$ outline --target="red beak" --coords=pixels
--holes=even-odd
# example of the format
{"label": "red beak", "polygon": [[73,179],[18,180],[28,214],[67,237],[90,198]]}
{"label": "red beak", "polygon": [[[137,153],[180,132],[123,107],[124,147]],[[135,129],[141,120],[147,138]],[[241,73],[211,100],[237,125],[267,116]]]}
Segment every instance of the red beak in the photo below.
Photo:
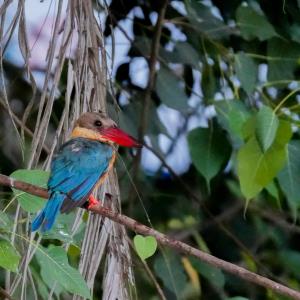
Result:
{"label": "red beak", "polygon": [[141,148],[142,146],[136,139],[129,135],[119,128],[117,127],[110,127],[112,128],[108,128],[101,130],[101,135],[105,138],[121,146],[128,147],[134,147]]}

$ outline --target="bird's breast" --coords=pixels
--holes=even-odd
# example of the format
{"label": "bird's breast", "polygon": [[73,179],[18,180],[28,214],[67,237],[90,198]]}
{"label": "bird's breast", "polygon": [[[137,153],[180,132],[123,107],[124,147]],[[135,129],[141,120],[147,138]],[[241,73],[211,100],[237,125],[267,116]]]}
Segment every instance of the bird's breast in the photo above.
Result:
{"label": "bird's breast", "polygon": [[115,162],[116,156],[116,152],[114,151],[110,160],[109,163],[107,170],[102,174],[97,183],[95,187],[96,188],[97,188],[101,185],[102,185],[107,176],[108,176],[109,172],[112,168]]}

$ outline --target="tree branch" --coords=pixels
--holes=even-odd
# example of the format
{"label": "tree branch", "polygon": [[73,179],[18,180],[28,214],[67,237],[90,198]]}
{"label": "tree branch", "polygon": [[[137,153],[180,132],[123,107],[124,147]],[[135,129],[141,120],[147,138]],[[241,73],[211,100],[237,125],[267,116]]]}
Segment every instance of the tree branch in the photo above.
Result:
{"label": "tree branch", "polygon": [[[164,0],[161,6],[158,16],[156,24],[154,29],[150,55],[148,62],[149,70],[149,74],[147,86],[144,95],[143,107],[141,112],[139,129],[138,130],[138,139],[143,142],[144,136],[146,132],[148,123],[148,118],[151,101],[151,95],[155,85],[156,65],[159,52],[160,42],[162,30],[163,23],[167,7],[169,0]],[[137,149],[137,151],[134,162],[133,167],[133,176],[134,182],[137,177],[140,163],[141,159],[142,149]],[[130,206],[132,206],[132,198],[131,196],[130,201]],[[131,195],[134,195],[131,190]]]}
{"label": "tree branch", "polygon": [[[105,207],[93,206],[89,210],[104,217],[106,217],[118,223],[123,225],[137,233],[154,236],[160,244],[171,248],[185,254],[193,256],[210,265],[216,267],[241,278],[247,281],[266,288],[270,289],[276,293],[290,297],[290,298],[300,300],[300,292],[292,289],[260,275],[249,271],[246,269],[229,262],[223,260],[190,246],[187,244],[172,238],[164,234],[142,224],[137,221],[126,216],[113,211]],[[0,184],[8,187],[17,189],[44,198],[48,198],[48,193],[46,189],[24,182],[16,180],[10,177],[0,174]]]}

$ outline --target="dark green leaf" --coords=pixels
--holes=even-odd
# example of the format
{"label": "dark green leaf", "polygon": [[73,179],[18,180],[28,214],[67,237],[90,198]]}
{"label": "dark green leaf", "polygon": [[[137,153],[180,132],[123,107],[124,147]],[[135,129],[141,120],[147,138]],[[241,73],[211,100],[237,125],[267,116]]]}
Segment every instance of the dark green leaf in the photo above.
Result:
{"label": "dark green leaf", "polygon": [[254,91],[255,87],[256,80],[257,74],[257,68],[252,58],[248,56],[244,53],[240,52],[234,56],[235,60],[235,68],[237,76],[241,83],[242,87],[246,92],[249,96]]}
{"label": "dark green leaf", "polygon": [[258,141],[264,152],[269,149],[273,142],[275,138],[279,123],[278,117],[276,115],[272,109],[266,106],[263,106],[259,111],[256,117],[256,136]]}
{"label": "dark green leaf", "polygon": [[293,140],[288,144],[287,153],[287,163],[283,170],[278,174],[278,178],[280,186],[287,198],[289,204],[294,213],[300,206],[300,154],[299,156],[300,150],[300,140]]}
{"label": "dark green leaf", "polygon": [[222,166],[229,158],[231,152],[231,148],[225,133],[217,126],[215,125],[210,128],[197,128],[189,132],[188,136],[188,140],[192,161],[196,168],[205,178],[208,184],[213,177],[220,171]]}
{"label": "dark green leaf", "polygon": [[221,270],[205,263],[192,257],[190,259],[192,264],[198,272],[215,286],[221,289],[224,287],[225,281],[225,277]]}
{"label": "dark green leaf", "polygon": [[174,292],[178,299],[180,295],[184,289],[187,283],[187,279],[182,265],[180,262],[180,256],[173,254],[171,255],[158,256],[155,260],[154,267],[155,272],[159,278],[163,281],[165,287],[169,289],[170,291]]}
{"label": "dark green leaf", "polygon": [[279,256],[282,262],[291,273],[299,280],[300,278],[299,270],[300,266],[300,252],[291,250],[285,250],[280,253],[280,256]]}
{"label": "dark green leaf", "polygon": [[252,58],[248,56],[242,52],[239,52],[239,53],[235,55],[235,68],[237,76],[241,83],[242,88],[245,90],[248,95],[249,95],[254,91],[256,83],[257,75],[257,68]]}
{"label": "dark green leaf", "polygon": [[199,69],[200,58],[198,53],[189,43],[183,42],[177,42],[174,49],[172,53],[174,57],[178,63],[187,64],[191,66],[193,66],[197,69]]}
{"label": "dark green leaf", "polygon": [[185,2],[188,15],[187,16],[190,21],[195,27],[199,31],[205,32],[207,36],[214,39],[223,38],[227,36],[231,33],[232,29],[228,26],[220,19],[215,16],[212,12],[211,7],[208,6],[198,1],[189,1]]}
{"label": "dark green leaf", "polygon": [[277,34],[272,25],[268,21],[266,17],[261,10],[257,9],[255,10],[254,8],[244,4],[242,4],[237,10],[237,15],[236,15],[238,26],[240,27],[241,33],[244,39],[249,40],[256,38],[262,41],[278,35]]}
{"label": "dark green leaf", "polygon": [[217,91],[218,84],[219,78],[216,78],[214,72],[213,66],[210,65],[206,63],[203,66],[201,76],[201,86],[204,97],[207,102],[213,99],[215,94]]}
{"label": "dark green leaf", "polygon": [[294,71],[298,65],[297,62],[299,57],[300,49],[300,44],[296,43],[277,38],[272,38],[268,43],[268,47],[267,51],[269,60],[268,65],[268,81],[285,80],[289,80],[294,79]]}
{"label": "dark green leaf", "polygon": [[[49,172],[44,171],[40,170],[29,170],[21,169],[12,173],[10,176],[16,179],[45,188],[47,187],[47,183],[49,176]],[[45,204],[45,200],[39,197],[14,189],[12,189],[20,204],[23,209],[28,212],[34,213],[40,210]]]}
{"label": "dark green leaf", "polygon": [[[156,90],[159,97],[164,104],[172,108],[179,110],[183,110],[187,108],[188,98],[184,91],[183,84],[180,80],[176,77],[172,71],[163,67],[159,71],[157,75],[156,82]],[[181,84],[182,83],[182,87]]]}
{"label": "dark green leaf", "polygon": [[43,279],[46,284],[57,282],[57,284],[62,286],[68,291],[86,298],[90,298],[90,292],[88,287],[82,276],[77,269],[74,268],[69,265],[67,255],[63,248],[58,246],[54,246],[48,249],[41,247],[39,247],[36,253],[36,256],[41,268],[41,275]]}
{"label": "dark green leaf", "polygon": [[13,247],[9,241],[3,239],[1,240],[0,241],[0,266],[8,270],[13,272],[17,272],[20,259],[20,256],[16,249]]}

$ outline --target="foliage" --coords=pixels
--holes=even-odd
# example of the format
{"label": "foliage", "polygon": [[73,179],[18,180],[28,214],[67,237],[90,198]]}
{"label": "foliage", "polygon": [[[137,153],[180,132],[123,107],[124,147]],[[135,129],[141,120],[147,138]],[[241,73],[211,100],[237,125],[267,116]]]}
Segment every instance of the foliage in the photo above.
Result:
{"label": "foliage", "polygon": [[141,259],[144,260],[152,256],[155,252],[157,248],[157,242],[155,238],[151,236],[144,237],[140,235],[136,235],[133,240],[134,241],[134,245],[137,252]]}
{"label": "foliage", "polygon": [[[145,131],[147,145],[151,145],[153,152],[147,155],[153,157],[150,167],[145,165],[136,173],[123,167],[130,168],[134,159],[130,151],[120,149],[120,158],[117,166],[123,204],[122,212],[146,224],[150,220],[153,227],[223,259],[245,266],[259,273],[299,289],[299,270],[300,252],[299,236],[300,180],[299,99],[300,8],[299,1],[199,1],[193,0],[168,2],[159,45],[154,84],[149,107],[144,104],[147,82],[142,84],[137,62],[146,62],[150,56],[155,29],[155,23],[163,1],[112,0],[108,8],[110,15],[105,18],[104,33],[107,38],[107,48],[115,36],[124,35],[128,46],[127,57],[114,67],[113,89],[108,89],[109,110],[126,130],[135,136],[143,126],[140,117],[146,106],[148,121]],[[156,247],[156,242],[151,237],[132,236],[139,257],[146,260],[167,299],[284,299],[268,291],[258,289],[201,262]],[[54,229],[43,237],[42,244],[29,266],[39,294],[46,298],[56,279],[54,293],[59,300],[67,292],[89,297],[90,293],[77,269],[86,218],[73,236],[71,230],[76,213],[60,218]],[[30,219],[41,207],[44,200],[13,190],[13,194],[3,188],[0,206],[0,246],[2,250],[0,280],[5,283],[5,269],[16,272],[25,247],[34,247],[27,234]],[[0,131],[0,172],[42,186],[46,185],[48,172],[36,170],[24,170],[32,137],[25,131],[24,146],[24,159],[6,109],[2,104]],[[8,58],[3,61],[9,101],[15,115],[22,121],[26,105],[34,105],[25,125],[34,133],[39,104],[31,100],[31,88],[23,75],[23,68],[17,67]],[[68,74],[66,65],[62,71],[57,98],[53,106],[46,143],[51,149],[54,134],[53,129],[59,127],[66,95]],[[134,263],[138,298],[149,299],[156,297],[157,291],[138,259]],[[100,267],[93,295],[94,299],[102,299],[101,281],[103,268]],[[13,227],[18,202],[21,206],[17,233]],[[45,166],[46,152],[43,148],[39,166]],[[117,55],[119,46],[117,37],[113,44]],[[103,14],[103,7],[95,5],[94,9]],[[143,75],[150,73],[147,63]],[[28,279],[26,285],[29,291],[32,285]],[[64,271],[57,265],[64,263]],[[21,293],[19,285],[15,293]],[[11,201],[15,195],[18,201]]]}
{"label": "foliage", "polygon": [[[41,170],[18,170],[9,175],[16,180],[20,180],[45,188],[47,187],[47,182],[49,177],[49,173]],[[35,196],[13,189],[14,194],[23,210],[28,212],[35,213],[39,211],[44,206],[45,200],[39,197]]]}

